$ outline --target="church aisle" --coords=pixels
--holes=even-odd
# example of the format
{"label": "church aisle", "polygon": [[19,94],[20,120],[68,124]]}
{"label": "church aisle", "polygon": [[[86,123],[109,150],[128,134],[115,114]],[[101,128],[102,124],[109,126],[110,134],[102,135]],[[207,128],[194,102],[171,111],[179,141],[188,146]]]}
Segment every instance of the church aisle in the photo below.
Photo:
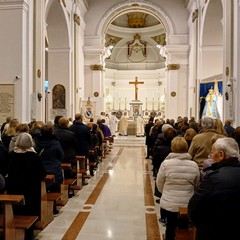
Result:
{"label": "church aisle", "polygon": [[99,168],[93,178],[89,180],[89,184],[76,194],[76,196],[72,197],[64,207],[60,209],[60,213],[48,227],[38,234],[37,240],[73,240],[77,239],[82,240],[104,240],[108,239],[121,240],[160,240],[160,230],[158,222],[159,212],[158,206],[155,206],[154,198],[152,193],[154,184],[152,177],[148,160],[145,160],[145,147],[114,147],[99,166]]}

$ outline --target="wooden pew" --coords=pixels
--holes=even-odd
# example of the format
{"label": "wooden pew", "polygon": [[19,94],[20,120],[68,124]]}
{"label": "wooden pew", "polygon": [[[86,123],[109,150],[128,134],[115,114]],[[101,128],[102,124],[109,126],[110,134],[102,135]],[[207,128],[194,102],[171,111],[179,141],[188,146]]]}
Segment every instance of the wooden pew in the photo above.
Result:
{"label": "wooden pew", "polygon": [[22,195],[17,195],[1,194],[0,197],[0,201],[3,205],[3,214],[0,218],[0,226],[3,227],[4,231],[4,239],[7,240],[24,240],[25,236],[25,231],[31,227],[38,219],[38,216],[14,216],[13,213],[12,205],[17,204],[24,204],[24,196]]}
{"label": "wooden pew", "polygon": [[53,221],[54,218],[53,211],[54,202],[58,200],[61,196],[61,193],[47,193],[46,188],[46,182],[51,181],[55,181],[55,179],[54,175],[50,175],[50,174],[45,177],[44,181],[41,182],[41,212],[39,221],[37,221],[35,225],[35,229],[39,230],[43,230],[49,223]]}
{"label": "wooden pew", "polygon": [[78,174],[81,175],[82,185],[83,186],[88,184],[85,180],[85,178],[89,178],[89,175],[87,173],[88,170],[87,165],[87,160],[85,156],[76,156],[77,164],[77,176]]}
{"label": "wooden pew", "polygon": [[103,141],[102,146],[103,149],[102,158],[106,158],[107,150],[107,141],[106,137]]}
{"label": "wooden pew", "polygon": [[95,149],[91,149],[90,151],[89,149],[88,164],[88,168],[91,176],[94,176],[94,170],[98,169],[97,168],[98,161],[96,153],[96,150]]}
{"label": "wooden pew", "polygon": [[[77,177],[75,178],[65,178],[65,175],[64,178],[62,185],[61,183],[61,189],[62,197],[60,201],[57,201],[57,205],[61,205],[65,203],[63,202],[62,204],[61,200],[65,201],[69,199],[67,198],[70,198],[75,195],[74,191],[77,191],[82,189],[82,186],[78,185],[77,184]],[[69,163],[62,163],[61,166],[63,170],[73,171],[72,170],[72,165]]]}
{"label": "wooden pew", "polygon": [[[185,226],[181,227],[181,226],[176,229],[176,240],[195,240],[196,232],[196,231],[195,227],[191,226],[190,226],[189,222],[188,213],[188,209],[186,208],[179,208],[179,218],[181,223],[182,221],[184,226],[185,225]],[[186,227],[185,227],[186,225],[188,226]],[[188,223],[186,224],[184,223]]]}
{"label": "wooden pew", "polygon": [[111,135],[109,138],[109,150],[110,152],[112,148],[113,150],[113,145],[114,139]]}

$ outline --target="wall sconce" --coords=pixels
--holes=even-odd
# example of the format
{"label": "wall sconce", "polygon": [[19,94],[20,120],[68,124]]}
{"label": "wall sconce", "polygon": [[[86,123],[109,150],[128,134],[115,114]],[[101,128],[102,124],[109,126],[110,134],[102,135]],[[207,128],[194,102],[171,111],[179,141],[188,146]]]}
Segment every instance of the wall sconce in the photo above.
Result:
{"label": "wall sconce", "polygon": [[42,94],[40,93],[38,93],[37,96],[39,102],[40,102],[42,98]]}

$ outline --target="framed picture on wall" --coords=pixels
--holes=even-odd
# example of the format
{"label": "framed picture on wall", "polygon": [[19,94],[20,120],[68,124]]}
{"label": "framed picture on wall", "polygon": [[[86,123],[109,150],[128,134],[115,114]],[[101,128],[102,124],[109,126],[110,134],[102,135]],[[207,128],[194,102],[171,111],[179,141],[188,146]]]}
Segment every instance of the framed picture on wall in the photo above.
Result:
{"label": "framed picture on wall", "polygon": [[5,121],[7,117],[14,117],[14,84],[0,84],[0,123],[1,125]]}

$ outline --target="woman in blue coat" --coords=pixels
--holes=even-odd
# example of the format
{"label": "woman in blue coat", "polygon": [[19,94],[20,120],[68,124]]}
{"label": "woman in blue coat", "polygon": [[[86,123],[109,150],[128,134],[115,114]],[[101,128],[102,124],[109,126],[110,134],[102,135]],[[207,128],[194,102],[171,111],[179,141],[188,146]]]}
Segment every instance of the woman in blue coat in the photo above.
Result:
{"label": "woman in blue coat", "polygon": [[55,175],[55,182],[51,183],[52,182],[48,182],[46,185],[48,193],[49,192],[60,192],[61,188],[61,184],[63,181],[63,174],[61,166],[61,162],[63,161],[64,155],[62,148],[58,139],[53,133],[54,129],[53,125],[44,125],[41,130],[41,134],[35,148],[36,152],[41,156],[43,163],[43,165],[47,173],[47,174],[51,174]]}

